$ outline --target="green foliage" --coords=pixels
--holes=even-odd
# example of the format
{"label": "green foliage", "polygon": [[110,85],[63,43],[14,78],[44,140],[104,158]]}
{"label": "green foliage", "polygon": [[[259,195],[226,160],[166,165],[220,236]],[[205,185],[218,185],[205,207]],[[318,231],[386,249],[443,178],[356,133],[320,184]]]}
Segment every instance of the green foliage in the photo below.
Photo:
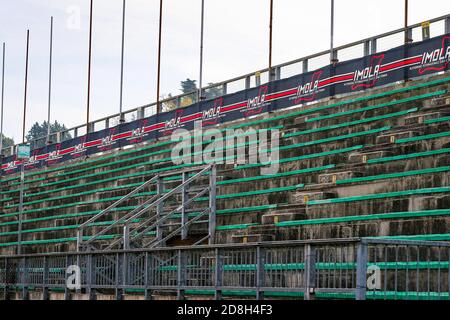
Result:
{"label": "green foliage", "polygon": [[[26,137],[28,141],[39,139],[39,141],[35,142],[32,146],[32,148],[37,148],[41,147],[45,145],[45,139],[44,139],[47,135],[48,126],[48,122],[44,121],[41,125],[37,122],[32,126]],[[50,133],[54,133],[67,130],[66,126],[55,121],[53,124],[50,124]],[[60,137],[63,139],[72,139],[69,133],[65,133],[64,137]]]}

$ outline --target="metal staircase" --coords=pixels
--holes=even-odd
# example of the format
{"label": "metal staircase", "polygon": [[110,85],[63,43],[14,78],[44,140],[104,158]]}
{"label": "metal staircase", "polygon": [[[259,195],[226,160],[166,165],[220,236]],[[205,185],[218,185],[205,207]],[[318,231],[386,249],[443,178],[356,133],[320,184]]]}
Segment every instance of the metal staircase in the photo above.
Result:
{"label": "metal staircase", "polygon": [[[79,226],[77,232],[77,251],[104,251],[117,249],[152,248],[164,246],[168,240],[178,235],[184,240],[188,239],[190,227],[195,223],[202,224],[208,224],[206,235],[195,243],[196,245],[209,239],[209,244],[213,244],[216,225],[216,185],[217,171],[215,163],[206,166],[196,167],[164,174],[158,174],[98,214]],[[154,190],[143,194],[150,194],[149,198],[138,206],[110,224],[106,225],[101,223],[107,217],[111,218],[114,209],[140,192],[147,189]],[[208,207],[198,207],[200,198],[207,200]],[[97,232],[87,235],[89,228],[97,227]],[[110,232],[121,230],[121,237],[116,237]],[[168,223],[170,218],[171,222],[179,220],[178,223]],[[190,219],[189,214],[195,216]],[[111,238],[113,241],[104,241]],[[168,184],[173,188],[167,188]]]}

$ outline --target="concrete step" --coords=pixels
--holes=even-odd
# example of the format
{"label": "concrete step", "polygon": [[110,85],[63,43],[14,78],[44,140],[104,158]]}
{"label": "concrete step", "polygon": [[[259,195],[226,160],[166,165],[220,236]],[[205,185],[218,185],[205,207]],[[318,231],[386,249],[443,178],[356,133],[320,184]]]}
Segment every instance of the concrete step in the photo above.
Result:
{"label": "concrete step", "polygon": [[237,243],[235,244],[241,243],[245,244],[246,243],[254,243],[263,242],[274,241],[275,237],[275,235],[261,234],[251,234],[249,235],[233,235],[232,238],[233,243]]}
{"label": "concrete step", "polygon": [[362,177],[364,175],[363,172],[355,171],[347,170],[349,171],[344,171],[331,173],[321,174],[318,179],[319,180],[319,184],[325,184],[336,183],[337,180],[343,180],[350,179],[358,177]]}
{"label": "concrete step", "polygon": [[416,115],[412,115],[405,118],[405,125],[422,124],[427,120],[430,120],[448,116],[450,113],[448,112],[430,112],[432,113],[428,113]]}
{"label": "concrete step", "polygon": [[422,110],[434,110],[444,108],[450,106],[450,95],[446,95],[444,96],[428,100],[426,100],[423,102],[423,106]]}
{"label": "concrete step", "polygon": [[332,192],[314,191],[309,192],[301,191],[299,192],[293,192],[289,194],[289,203],[296,204],[301,204],[306,205],[309,201],[314,200],[318,200],[335,198],[336,194]]}
{"label": "concrete step", "polygon": [[367,163],[368,160],[386,157],[394,155],[393,154],[393,152],[386,150],[378,150],[380,151],[361,152],[349,154],[349,163],[356,164]]}
{"label": "concrete step", "polygon": [[376,144],[391,144],[395,143],[396,140],[400,139],[409,138],[421,135],[423,133],[419,130],[407,130],[409,131],[404,131],[394,132],[387,134],[381,135],[376,138]]}

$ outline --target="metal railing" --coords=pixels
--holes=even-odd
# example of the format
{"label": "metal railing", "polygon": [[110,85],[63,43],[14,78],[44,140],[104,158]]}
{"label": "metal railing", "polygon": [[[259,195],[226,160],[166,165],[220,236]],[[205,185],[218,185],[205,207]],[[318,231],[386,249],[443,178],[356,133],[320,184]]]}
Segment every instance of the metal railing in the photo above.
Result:
{"label": "metal railing", "polygon": [[[201,292],[210,294],[219,299],[228,292],[241,292],[260,299],[272,294],[301,297],[305,299],[329,299],[348,298],[360,300],[373,299],[449,299],[450,283],[449,261],[450,253],[450,243],[443,242],[382,240],[353,238],[342,239],[258,243],[252,244],[201,246],[113,251],[66,253],[40,255],[0,256],[0,285],[5,300],[13,292],[21,291],[22,299],[27,299],[30,289],[42,291],[44,299],[48,299],[50,289],[63,290],[67,299],[74,293],[88,294],[92,300],[98,293],[115,295],[119,300],[127,290],[139,290],[148,298],[160,291],[176,292],[179,299]],[[68,286],[73,278],[71,270],[79,269],[79,286],[71,291]]]}
{"label": "metal railing", "polygon": [[[202,88],[202,92],[210,99],[227,94],[259,86],[263,82],[283,79],[293,75],[307,72],[330,64],[330,57],[346,60],[365,56],[390,49],[404,44],[404,35],[406,30],[412,40],[423,25],[419,23],[408,27],[408,30],[401,28],[334,48],[333,52],[327,50],[277,65],[273,67],[273,76],[269,76],[269,69],[265,68]],[[89,132],[92,132],[113,127],[119,124],[122,117],[127,121],[140,119],[148,117],[156,113],[156,102],[129,110],[124,112],[111,115],[94,121],[89,124]],[[167,99],[161,100],[162,111],[184,107],[197,102],[198,91],[180,95]],[[86,134],[87,130],[86,123],[63,131],[52,134],[49,140],[57,143]],[[450,13],[430,20],[430,29],[434,36],[450,33]],[[33,147],[45,145],[47,136],[28,141]],[[2,149],[1,155],[8,156],[14,154],[15,146]]]}
{"label": "metal railing", "polygon": [[[216,164],[210,164],[205,166],[191,168],[157,175],[117,201],[106,209],[79,226],[77,232],[77,245],[78,251],[87,250],[100,250],[95,245],[102,237],[112,230],[121,228],[123,237],[107,242],[102,250],[110,250],[119,246],[128,250],[133,244],[139,248],[156,247],[164,244],[176,235],[181,234],[181,239],[185,240],[188,236],[188,227],[208,214],[208,234],[200,242],[209,239],[212,245],[214,239],[216,206]],[[113,210],[139,192],[152,185],[156,186],[155,194],[127,213],[92,235],[86,237],[85,232],[88,227],[93,227],[94,223],[110,215]],[[181,214],[181,225],[167,235],[162,234],[165,223],[177,213]],[[197,200],[206,195],[209,201],[207,208],[189,210]],[[172,178],[181,175],[181,182],[170,190],[165,188],[165,179],[169,179],[167,183],[173,183]],[[156,237],[148,242],[143,240],[152,230],[156,230]],[[167,210],[167,203],[169,199],[173,200],[170,204],[177,203],[176,208]],[[189,219],[190,211],[200,211],[194,218]],[[207,176],[207,185],[198,185]]]}

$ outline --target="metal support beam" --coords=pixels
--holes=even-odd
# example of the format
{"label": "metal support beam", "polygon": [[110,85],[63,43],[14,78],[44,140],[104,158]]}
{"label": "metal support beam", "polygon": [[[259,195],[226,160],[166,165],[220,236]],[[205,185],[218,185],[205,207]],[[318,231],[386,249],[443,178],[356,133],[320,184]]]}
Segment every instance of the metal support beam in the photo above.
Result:
{"label": "metal support beam", "polygon": [[43,283],[43,287],[42,300],[49,300],[49,288],[48,286],[49,272],[48,257],[44,257],[43,268],[43,280],[42,278]]}
{"label": "metal support beam", "polygon": [[181,231],[181,238],[182,240],[186,240],[188,236],[188,227],[187,229],[186,224],[188,221],[188,215],[186,206],[184,205],[188,200],[188,193],[189,185],[184,185],[188,178],[188,176],[187,172],[183,172],[182,175],[182,179],[183,187],[181,193],[182,200],[181,219],[182,230]]}
{"label": "metal support beam", "polygon": [[367,244],[362,242],[357,245],[357,268],[356,273],[357,271],[356,278],[356,300],[366,300],[367,276],[368,249]]}
{"label": "metal support beam", "polygon": [[304,73],[308,72],[308,60],[306,59],[307,60],[303,60],[302,63],[302,72]]}
{"label": "metal support beam", "polygon": [[[157,192],[158,198],[162,197],[164,192],[164,183],[162,178],[158,178],[157,181]],[[159,221],[162,217],[163,212],[164,208],[164,202],[162,201],[157,205],[156,212],[157,218]],[[160,224],[157,224],[156,231],[156,240],[158,241],[162,240],[163,236],[162,229]]]}
{"label": "metal support beam", "polygon": [[256,273],[256,299],[259,300],[263,300],[264,298],[264,293],[261,289],[265,284],[265,251],[262,247],[257,247],[256,250],[256,260],[257,264]]}
{"label": "metal support beam", "polygon": [[218,166],[214,165],[211,167],[211,171],[209,181],[210,188],[209,201],[209,209],[210,207],[209,216],[209,243],[210,245],[215,243],[216,218],[216,203],[217,187],[216,183],[217,173],[217,167]]}
{"label": "metal support beam", "polygon": [[186,265],[186,255],[184,251],[182,250],[178,250],[177,257],[178,255],[178,261],[177,266],[178,264],[177,281],[178,288],[177,293],[177,299],[180,300],[185,300],[185,290],[182,288],[186,286],[186,270],[187,272]]}
{"label": "metal support beam", "polygon": [[216,249],[215,250],[215,258],[216,262],[215,267],[215,277],[214,281],[215,285],[215,300],[221,300],[222,298],[222,292],[221,288],[223,284],[223,261],[222,250],[218,248]]}
{"label": "metal support beam", "polygon": [[305,247],[305,253],[304,251],[305,258],[304,283],[304,300],[314,300],[314,292],[316,284],[316,250],[314,246],[308,244]]}
{"label": "metal support beam", "polygon": [[445,20],[445,33],[448,33],[446,34],[450,33],[450,17],[447,17]]}

